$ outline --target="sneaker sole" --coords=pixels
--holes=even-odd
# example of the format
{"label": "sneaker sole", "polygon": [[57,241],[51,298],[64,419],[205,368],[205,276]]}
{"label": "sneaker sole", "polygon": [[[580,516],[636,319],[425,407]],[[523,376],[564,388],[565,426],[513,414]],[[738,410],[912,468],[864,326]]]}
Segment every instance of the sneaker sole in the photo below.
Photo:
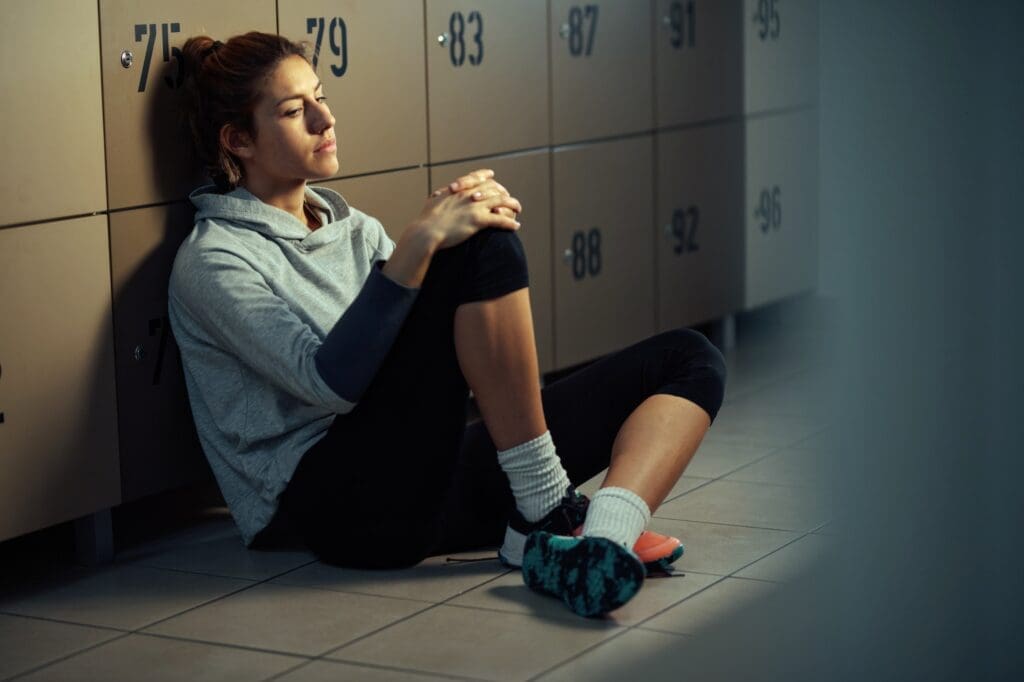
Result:
{"label": "sneaker sole", "polygon": [[531,589],[558,597],[574,612],[581,616],[592,617],[607,613],[624,605],[639,591],[645,576],[644,566],[634,555],[617,543],[600,537],[587,537],[579,538],[555,536],[544,532],[534,532],[526,540],[522,570],[525,582]]}
{"label": "sneaker sole", "polygon": [[[526,541],[526,536],[506,526],[506,532],[503,544],[497,553],[499,561],[505,568],[521,568],[523,564],[523,558]],[[684,553],[685,549],[683,545],[672,543],[674,546],[670,554],[655,559],[651,558],[641,557],[645,570],[649,573],[657,571],[666,572],[671,572],[671,567]],[[643,554],[649,555],[653,552],[649,550]]]}

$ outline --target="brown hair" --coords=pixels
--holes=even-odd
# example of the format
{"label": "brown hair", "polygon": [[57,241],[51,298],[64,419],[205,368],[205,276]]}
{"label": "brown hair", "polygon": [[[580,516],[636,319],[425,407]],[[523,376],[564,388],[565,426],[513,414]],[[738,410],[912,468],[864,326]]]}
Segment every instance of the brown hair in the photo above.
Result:
{"label": "brown hair", "polygon": [[183,90],[186,116],[198,157],[221,192],[235,188],[242,178],[242,165],[239,159],[221,146],[220,131],[227,122],[255,138],[253,114],[265,80],[284,58],[294,55],[306,58],[304,46],[277,35],[258,32],[251,32],[230,38],[225,44],[206,35],[190,37],[182,47],[184,74]]}

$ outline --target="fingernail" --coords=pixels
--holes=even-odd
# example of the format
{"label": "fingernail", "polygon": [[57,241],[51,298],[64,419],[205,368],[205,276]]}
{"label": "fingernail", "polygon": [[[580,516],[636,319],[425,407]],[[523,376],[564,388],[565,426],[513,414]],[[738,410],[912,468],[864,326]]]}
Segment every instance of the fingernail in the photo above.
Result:
{"label": "fingernail", "polygon": [[482,197],[482,193],[480,192],[474,192],[473,197],[473,198],[478,199]]}

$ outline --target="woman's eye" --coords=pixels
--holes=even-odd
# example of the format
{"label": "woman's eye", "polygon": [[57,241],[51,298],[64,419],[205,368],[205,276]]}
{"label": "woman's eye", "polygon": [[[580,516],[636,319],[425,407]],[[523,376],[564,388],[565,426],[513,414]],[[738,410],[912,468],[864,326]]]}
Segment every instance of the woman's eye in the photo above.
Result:
{"label": "woman's eye", "polygon": [[319,102],[322,103],[326,101],[327,99],[328,98],[324,95],[323,95],[317,98],[318,103]]}
{"label": "woman's eye", "polygon": [[286,111],[285,114],[286,116],[293,117],[295,116],[303,110],[300,108],[296,108],[298,109],[294,109]]}

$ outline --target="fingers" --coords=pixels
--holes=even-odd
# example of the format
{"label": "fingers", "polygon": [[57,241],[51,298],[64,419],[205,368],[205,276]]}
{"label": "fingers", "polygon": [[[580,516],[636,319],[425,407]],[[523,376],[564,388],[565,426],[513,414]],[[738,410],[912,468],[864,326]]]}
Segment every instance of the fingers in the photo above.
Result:
{"label": "fingers", "polygon": [[447,189],[453,193],[475,187],[494,177],[494,171],[490,169],[479,169],[457,179],[448,185]]}
{"label": "fingers", "polygon": [[493,211],[498,208],[506,208],[518,214],[522,212],[522,206],[518,199],[514,197],[501,195],[496,195],[479,200],[488,211]]}

